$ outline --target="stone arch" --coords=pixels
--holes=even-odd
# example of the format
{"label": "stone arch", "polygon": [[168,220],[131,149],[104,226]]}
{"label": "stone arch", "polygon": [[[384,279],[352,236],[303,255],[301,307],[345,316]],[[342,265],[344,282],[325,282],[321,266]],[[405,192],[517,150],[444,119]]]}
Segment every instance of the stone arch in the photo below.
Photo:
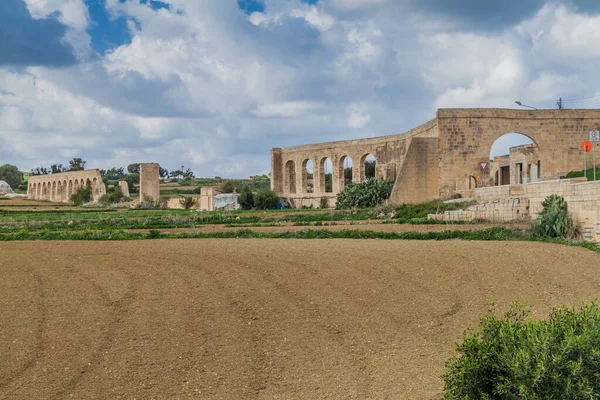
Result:
{"label": "stone arch", "polygon": [[39,182],[36,184],[34,184],[36,192],[35,193],[35,199],[38,199],[38,201],[41,197],[41,184]]}
{"label": "stone arch", "polygon": [[55,201],[57,196],[57,183],[58,182],[54,181],[52,183],[51,197],[51,201]]}
{"label": "stone arch", "polygon": [[62,200],[62,191],[63,193],[62,183],[63,182],[59,181],[57,183],[57,191],[55,200],[58,202],[61,202]]}
{"label": "stone arch", "polygon": [[[501,135],[491,144],[488,160],[493,158],[494,166],[494,170],[498,172],[498,176],[493,176],[494,185],[522,184],[537,180],[539,176],[539,170],[541,166],[541,151],[539,145],[531,136],[518,132],[510,132]],[[493,177],[485,176],[482,181],[491,179]]]}
{"label": "stone arch", "polygon": [[[343,155],[340,159],[338,163],[338,187],[340,192],[344,190],[347,185],[353,181],[353,162],[352,158],[348,155]],[[347,175],[348,170],[348,177]]]}
{"label": "stone arch", "polygon": [[42,185],[42,198],[43,200],[47,200],[48,199],[47,197],[48,193],[47,189],[46,182],[43,182]]}
{"label": "stone arch", "polygon": [[285,174],[284,178],[285,192],[289,194],[296,194],[296,176],[295,163],[293,160],[289,160],[285,165]]}
{"label": "stone arch", "polygon": [[74,193],[74,184],[73,180],[69,180],[68,182],[68,186],[67,195],[68,196],[67,200],[70,200],[72,196]]}
{"label": "stone arch", "polygon": [[314,193],[314,178],[315,180],[314,171],[314,162],[308,158],[303,161],[302,166],[302,193]]}
{"label": "stone arch", "polygon": [[[360,162],[360,167],[359,171],[360,175],[360,182],[364,182],[368,179],[376,177],[376,173],[377,161],[375,156],[371,153],[367,153],[362,156]],[[372,168],[366,163],[374,163]]]}
{"label": "stone arch", "polygon": [[333,163],[330,157],[326,156],[321,159],[319,163],[320,169],[319,167],[319,171],[320,193],[333,193]]}
{"label": "stone arch", "polygon": [[69,199],[70,198],[68,193],[67,182],[68,181],[64,180],[62,185],[63,189],[61,199],[62,202],[67,202]]}

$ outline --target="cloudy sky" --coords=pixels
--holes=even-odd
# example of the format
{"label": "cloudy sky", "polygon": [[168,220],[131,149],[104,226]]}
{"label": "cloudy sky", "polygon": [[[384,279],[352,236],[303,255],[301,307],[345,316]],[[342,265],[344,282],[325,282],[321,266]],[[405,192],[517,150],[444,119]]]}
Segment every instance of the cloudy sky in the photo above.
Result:
{"label": "cloudy sky", "polygon": [[136,162],[158,162],[169,170],[185,165],[201,176],[243,177],[270,172],[270,148],[399,133],[430,120],[438,107],[516,107],[515,100],[541,108],[553,108],[561,95],[569,107],[600,107],[600,0],[547,1],[543,0],[28,0],[0,0],[0,164],[11,163],[23,170],[55,163],[66,163],[73,157],[83,157],[91,168],[108,168]]}

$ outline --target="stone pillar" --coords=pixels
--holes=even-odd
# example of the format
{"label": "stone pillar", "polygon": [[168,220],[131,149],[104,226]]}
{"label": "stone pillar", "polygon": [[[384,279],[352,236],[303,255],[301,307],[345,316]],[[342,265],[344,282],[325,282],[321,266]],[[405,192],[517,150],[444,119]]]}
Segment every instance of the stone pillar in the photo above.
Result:
{"label": "stone pillar", "polygon": [[121,180],[118,184],[121,190],[122,195],[125,197],[129,197],[130,195],[129,189],[127,181],[123,180]]}
{"label": "stone pillar", "polygon": [[273,148],[271,151],[271,189],[278,195],[282,195],[284,191],[283,182],[283,175],[282,152],[282,148]]}
{"label": "stone pillar", "polygon": [[153,201],[160,199],[159,171],[159,167],[160,168],[158,163],[144,163],[140,165],[140,201],[143,201],[147,199]]}

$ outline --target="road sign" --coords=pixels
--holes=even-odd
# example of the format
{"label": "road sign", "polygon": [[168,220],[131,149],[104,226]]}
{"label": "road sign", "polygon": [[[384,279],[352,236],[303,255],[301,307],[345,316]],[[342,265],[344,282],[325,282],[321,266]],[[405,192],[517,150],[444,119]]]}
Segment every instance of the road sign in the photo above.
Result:
{"label": "road sign", "polygon": [[479,164],[481,169],[484,171],[488,168],[489,164],[489,162],[480,162]]}
{"label": "road sign", "polygon": [[592,142],[600,142],[600,131],[589,131],[589,141]]}
{"label": "road sign", "polygon": [[586,153],[592,150],[592,143],[589,141],[584,141],[581,147],[582,151],[586,152]]}

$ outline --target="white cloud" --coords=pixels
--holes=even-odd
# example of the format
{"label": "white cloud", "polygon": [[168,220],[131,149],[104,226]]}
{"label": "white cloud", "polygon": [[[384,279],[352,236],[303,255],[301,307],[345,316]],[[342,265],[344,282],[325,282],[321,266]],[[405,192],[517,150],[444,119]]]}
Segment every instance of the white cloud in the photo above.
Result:
{"label": "white cloud", "polygon": [[0,96],[0,158],[25,169],[62,162],[73,156],[82,156],[90,167],[108,168],[143,161],[157,161],[169,169],[187,165],[199,175],[244,176],[269,172],[269,148],[316,142],[400,133],[432,118],[436,107],[512,107],[517,99],[540,107],[553,106],[557,96],[584,97],[598,87],[596,66],[600,57],[597,15],[585,14],[563,6],[547,5],[530,19],[501,31],[469,32],[445,18],[406,12],[408,1],[374,0],[321,0],[314,6],[298,0],[265,0],[266,13],[243,14],[234,1],[211,1],[169,0],[170,9],[155,10],[139,1],[106,0],[106,7],[113,16],[127,18],[134,39],[95,60],[88,58],[90,17],[82,0],[25,0],[34,18],[44,18],[59,12],[59,20],[69,27],[65,40],[77,47],[80,64],[65,69],[29,68],[19,71],[0,69],[0,93],[14,93]]}
{"label": "white cloud", "polygon": [[260,105],[260,106],[252,112],[255,116],[268,118],[271,117],[290,118],[294,118],[303,116],[308,113],[317,110],[323,106],[317,102],[299,101],[292,102],[284,102]]}

